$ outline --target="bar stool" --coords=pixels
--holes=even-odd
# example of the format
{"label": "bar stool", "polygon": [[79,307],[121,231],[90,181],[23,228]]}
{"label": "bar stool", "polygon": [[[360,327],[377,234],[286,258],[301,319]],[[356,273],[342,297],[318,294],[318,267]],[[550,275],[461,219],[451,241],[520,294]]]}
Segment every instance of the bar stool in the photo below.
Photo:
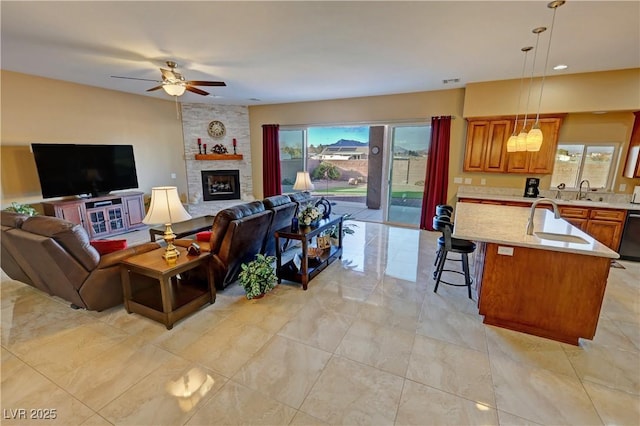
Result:
{"label": "bar stool", "polygon": [[[447,220],[450,222],[452,222],[453,207],[449,205],[441,204],[436,206],[436,216],[443,220]],[[439,237],[438,241],[439,245],[436,253],[436,257],[434,263],[435,267],[438,263],[443,250],[440,247],[444,245],[444,241],[443,237]],[[434,270],[434,280],[437,273]]]}
{"label": "bar stool", "polygon": [[[435,285],[434,292],[436,292],[440,283],[454,286],[467,287],[468,291],[468,297],[472,300],[471,288],[472,280],[470,275],[469,266],[468,254],[475,252],[476,245],[470,241],[451,237],[453,225],[450,221],[443,220],[437,216],[433,218],[433,228],[438,231],[442,231],[442,243],[438,242],[441,253],[438,259],[438,263],[434,273]],[[457,253],[461,255],[460,261],[462,262],[462,272],[457,270],[445,269],[445,264],[447,260],[458,260],[456,259],[447,259],[448,253]],[[445,281],[441,279],[443,272],[450,272],[464,275],[465,280],[464,284],[458,284]]]}

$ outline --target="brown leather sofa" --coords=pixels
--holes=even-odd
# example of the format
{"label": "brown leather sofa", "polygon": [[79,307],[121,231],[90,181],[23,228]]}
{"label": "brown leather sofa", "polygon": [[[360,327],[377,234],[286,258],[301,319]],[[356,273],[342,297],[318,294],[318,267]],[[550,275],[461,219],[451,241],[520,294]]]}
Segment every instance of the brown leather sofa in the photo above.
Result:
{"label": "brown leather sofa", "polygon": [[[210,264],[212,271],[216,288],[222,290],[236,280],[241,270],[241,265],[255,259],[255,255],[262,251],[272,218],[274,212],[266,209],[262,201],[256,201],[241,204],[222,210],[217,213],[214,219],[210,241],[199,243],[201,250],[211,252],[212,256]],[[176,240],[175,244],[185,247],[191,244],[194,240],[182,239]],[[205,271],[193,271],[191,275],[196,274],[204,276]]]}
{"label": "brown leather sofa", "polygon": [[51,295],[57,296],[70,302],[73,306],[99,311],[124,303],[119,265],[120,261],[131,256],[158,248],[158,243],[146,243],[101,256],[90,244],[89,236],[83,227],[55,217],[43,216],[35,216],[31,217],[1,210],[1,263],[3,271],[11,278],[31,285]]}

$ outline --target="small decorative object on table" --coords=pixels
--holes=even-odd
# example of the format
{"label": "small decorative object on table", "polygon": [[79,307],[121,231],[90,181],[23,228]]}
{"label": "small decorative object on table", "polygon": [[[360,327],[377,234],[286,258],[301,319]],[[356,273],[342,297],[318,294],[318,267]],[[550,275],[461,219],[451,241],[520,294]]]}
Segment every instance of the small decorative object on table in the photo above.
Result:
{"label": "small decorative object on table", "polygon": [[298,218],[300,226],[313,226],[317,224],[322,215],[317,207],[310,203],[303,208],[298,214]]}
{"label": "small decorative object on table", "polygon": [[272,265],[276,258],[272,256],[265,256],[262,254],[257,254],[256,259],[248,263],[240,265],[242,270],[239,275],[239,280],[240,284],[245,290],[247,299],[259,298],[275,287],[277,279],[274,269]]}
{"label": "small decorative object on table", "polygon": [[212,147],[211,152],[217,154],[227,154],[228,152],[225,146],[224,146],[220,144],[217,144]]}
{"label": "small decorative object on table", "polygon": [[203,144],[203,154],[206,155],[207,153],[207,144],[205,144],[207,143]]}
{"label": "small decorative object on table", "polygon": [[202,154],[201,139],[202,138],[198,138],[197,140],[198,150],[198,154]]}
{"label": "small decorative object on table", "polygon": [[233,147],[234,155],[237,155],[236,148],[237,143],[236,138],[233,138],[233,143],[232,141]]}
{"label": "small decorative object on table", "polygon": [[331,244],[331,240],[329,235],[326,235],[322,236],[318,236],[317,239],[317,245],[318,249],[325,250],[330,248]]}
{"label": "small decorative object on table", "polygon": [[323,197],[322,197],[316,202],[315,206],[319,209],[322,214],[322,218],[327,218],[330,216],[331,212],[331,205],[329,201]]}

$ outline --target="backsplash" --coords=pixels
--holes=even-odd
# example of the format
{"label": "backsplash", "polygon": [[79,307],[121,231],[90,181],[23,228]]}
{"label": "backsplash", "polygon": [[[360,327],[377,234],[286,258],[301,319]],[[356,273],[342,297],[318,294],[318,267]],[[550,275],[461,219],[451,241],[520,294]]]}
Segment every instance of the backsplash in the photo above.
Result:
{"label": "backsplash", "polygon": [[[458,188],[458,195],[482,195],[480,194],[520,197],[524,196],[524,188],[498,187],[479,186],[469,185],[460,185]],[[631,194],[619,194],[611,192],[599,191],[590,191],[588,197],[593,200],[611,203],[629,203],[631,199]],[[578,191],[572,190],[561,190],[558,197],[558,190],[548,190],[540,189],[539,196],[554,199],[572,200],[577,198]]]}

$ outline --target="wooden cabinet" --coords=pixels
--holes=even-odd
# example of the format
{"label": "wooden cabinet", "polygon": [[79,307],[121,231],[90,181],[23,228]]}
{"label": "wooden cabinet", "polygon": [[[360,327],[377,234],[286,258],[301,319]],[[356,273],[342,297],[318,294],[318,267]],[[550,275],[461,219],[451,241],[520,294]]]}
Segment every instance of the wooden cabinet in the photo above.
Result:
{"label": "wooden cabinet", "polygon": [[[558,135],[562,120],[561,116],[556,118],[540,118],[539,122],[539,126],[543,134],[543,142],[540,151],[536,152],[517,152],[507,153],[507,172],[512,173],[547,174],[551,174],[554,166]],[[527,124],[525,131],[528,131],[536,120],[534,120]]]}
{"label": "wooden cabinet", "polygon": [[125,213],[127,221],[127,229],[133,229],[139,228],[145,226],[142,222],[145,216],[145,209],[144,204],[143,195],[144,194],[140,193],[121,197],[125,208]]}
{"label": "wooden cabinet", "polygon": [[87,215],[90,234],[92,238],[106,236],[126,231],[127,229],[125,219],[124,209],[122,205],[118,205],[114,206],[102,207],[87,209]]}
{"label": "wooden cabinet", "polygon": [[626,160],[624,172],[624,176],[630,178],[640,178],[640,110],[635,113],[635,119]]}
{"label": "wooden cabinet", "polygon": [[85,207],[85,203],[82,201],[59,201],[57,202],[46,202],[42,203],[45,215],[61,218],[73,223],[78,224],[86,228],[85,219],[86,212]]}
{"label": "wooden cabinet", "polygon": [[469,121],[467,136],[467,141],[464,165],[464,171],[485,172],[504,172],[506,165],[506,144],[513,128],[513,120],[487,120]]}
{"label": "wooden cabinet", "polygon": [[617,252],[619,246],[626,216],[626,211],[624,210],[560,206],[561,217],[588,234],[603,244]]}
{"label": "wooden cabinet", "polygon": [[146,226],[141,222],[145,215],[145,211],[143,198],[144,194],[140,192],[127,192],[116,195],[66,201],[42,202],[44,210],[46,215],[58,217],[83,226],[92,238],[109,236],[125,232],[131,229],[135,229]]}
{"label": "wooden cabinet", "polygon": [[[468,122],[466,146],[463,170],[467,172],[521,173],[536,174],[549,174],[553,172],[559,130],[564,116],[546,116],[539,119],[539,125],[543,135],[543,143],[540,152],[519,152],[507,153],[506,146],[509,136],[513,133],[515,117],[468,118]],[[534,122],[535,118],[527,122],[526,131],[530,129]]]}

